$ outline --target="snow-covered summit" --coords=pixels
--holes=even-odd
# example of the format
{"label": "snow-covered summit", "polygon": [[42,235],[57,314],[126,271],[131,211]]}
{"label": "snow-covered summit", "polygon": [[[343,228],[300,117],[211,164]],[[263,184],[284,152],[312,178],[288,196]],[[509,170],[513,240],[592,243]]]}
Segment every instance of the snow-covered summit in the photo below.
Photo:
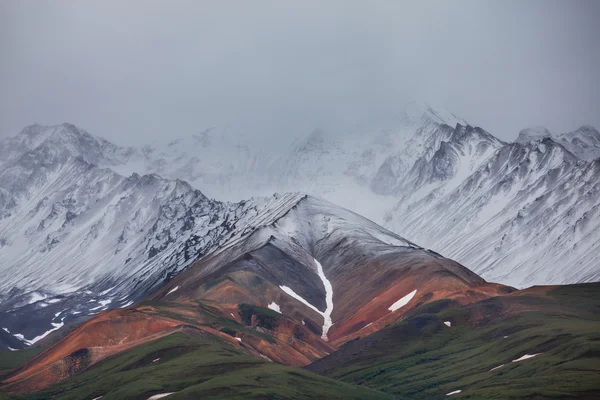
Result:
{"label": "snow-covered summit", "polygon": [[532,127],[525,128],[520,131],[516,142],[521,143],[525,143],[533,141],[537,141],[552,136],[551,132],[545,127],[541,126],[536,126]]}
{"label": "snow-covered summit", "polygon": [[561,145],[571,153],[580,159],[589,161],[600,157],[600,133],[593,126],[585,125],[574,131],[560,134],[552,134],[546,127],[536,127],[523,129],[520,133],[516,141],[517,143],[538,142],[544,139],[550,138]]}
{"label": "snow-covered summit", "polygon": [[588,125],[585,125],[572,132],[564,133],[556,136],[557,141],[579,158],[585,160],[592,160],[600,158],[600,132],[593,127]]}

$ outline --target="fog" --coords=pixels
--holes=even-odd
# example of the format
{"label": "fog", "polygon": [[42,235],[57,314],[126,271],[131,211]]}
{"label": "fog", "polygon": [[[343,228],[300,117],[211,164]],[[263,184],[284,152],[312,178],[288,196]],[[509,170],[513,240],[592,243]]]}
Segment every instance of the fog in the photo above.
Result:
{"label": "fog", "polygon": [[226,127],[266,146],[320,128],[334,135],[371,129],[392,128],[399,112],[406,103],[414,100],[445,108],[505,140],[513,139],[525,126],[542,125],[557,133],[573,130],[586,123],[600,128],[600,27],[600,2],[592,1],[347,1],[312,1],[292,2],[270,1],[125,1],[4,1],[0,2],[0,135],[14,135],[26,125],[70,122],[121,144],[141,144],[168,137],[189,135],[213,126]]}

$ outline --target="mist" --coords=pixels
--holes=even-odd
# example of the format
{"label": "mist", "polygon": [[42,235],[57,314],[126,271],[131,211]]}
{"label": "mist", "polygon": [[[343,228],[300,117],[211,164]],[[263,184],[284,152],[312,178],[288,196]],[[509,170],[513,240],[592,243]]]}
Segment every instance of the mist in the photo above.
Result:
{"label": "mist", "polygon": [[543,125],[555,133],[571,131],[586,123],[600,128],[600,55],[598,51],[600,3],[593,1],[433,1],[411,2],[381,1],[275,2],[131,1],[55,2],[9,1],[0,2],[0,135],[14,135],[30,123],[51,124],[69,122],[126,146],[197,133],[211,127],[225,127],[265,147],[320,128],[333,135],[393,127],[400,110],[408,102],[417,101],[443,107],[504,140],[513,140],[524,126]]}

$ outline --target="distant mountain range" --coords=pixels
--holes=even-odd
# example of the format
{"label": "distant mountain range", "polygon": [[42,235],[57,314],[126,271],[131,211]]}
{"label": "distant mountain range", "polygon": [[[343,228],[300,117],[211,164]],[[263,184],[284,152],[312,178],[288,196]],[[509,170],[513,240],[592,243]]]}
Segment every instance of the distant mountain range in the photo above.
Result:
{"label": "distant mountain range", "polygon": [[[598,244],[600,240],[600,132],[586,125],[571,133],[553,135],[543,127],[523,129],[514,143],[506,143],[446,111],[435,110],[429,106],[412,104],[401,113],[396,130],[352,133],[339,137],[317,130],[282,149],[261,149],[248,138],[239,137],[226,130],[212,128],[166,143],[124,148],[67,124],[52,127],[30,126],[17,137],[1,141],[2,166],[30,151],[37,151],[36,157],[79,157],[88,164],[114,171],[124,176],[156,174],[163,178],[188,182],[193,188],[219,200],[238,201],[255,196],[269,196],[273,193],[302,192],[321,197],[361,214],[399,234],[460,262],[485,278],[520,287],[536,284],[554,284],[596,281],[600,273]],[[10,184],[0,186],[0,190],[10,190]]]}
{"label": "distant mountain range", "polygon": [[[69,124],[27,127],[17,136],[0,141],[0,348],[0,391],[19,398],[178,398],[443,398],[456,395],[474,398],[546,398],[566,393],[573,397],[592,398],[597,395],[598,285],[549,286],[518,290],[514,286],[595,281],[600,273],[597,247],[600,240],[600,134],[588,126],[569,134],[553,136],[541,128],[524,130],[514,144],[505,142],[447,112],[413,106],[404,111],[397,130],[349,135],[342,140],[317,130],[282,152],[262,151],[216,128],[162,146],[120,147]],[[283,194],[248,198],[275,190]]]}

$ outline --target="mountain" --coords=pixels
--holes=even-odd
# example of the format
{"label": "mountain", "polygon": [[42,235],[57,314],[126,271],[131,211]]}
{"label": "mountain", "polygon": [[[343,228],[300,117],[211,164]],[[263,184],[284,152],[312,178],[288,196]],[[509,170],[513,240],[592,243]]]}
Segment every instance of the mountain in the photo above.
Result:
{"label": "mountain", "polygon": [[309,365],[308,370],[332,378],[382,391],[388,394],[413,399],[440,399],[450,396],[462,399],[520,399],[529,398],[594,399],[600,395],[597,332],[600,284],[584,284],[555,287],[537,287],[457,307],[451,300],[440,301],[413,311],[400,323],[386,327],[369,336],[350,342],[334,353]]}
{"label": "mountain", "polygon": [[[448,396],[479,398],[595,398],[598,394],[598,285],[546,286],[521,290],[487,281],[459,263],[404,238],[358,214],[311,195],[291,193],[230,203],[213,200],[183,181],[153,174],[122,176],[117,172],[141,154],[137,150],[120,148],[67,124],[47,128],[34,126],[0,144],[5,154],[0,171],[0,263],[5,280],[0,283],[0,393],[9,398],[174,398],[444,398]],[[412,229],[426,240],[458,240],[452,247],[465,250],[458,256],[481,257],[480,266],[492,263],[487,276],[506,270],[503,264],[520,266],[503,280],[536,280],[550,272],[562,280],[594,280],[599,161],[583,161],[551,137],[531,137],[514,143],[503,143],[483,130],[455,120],[454,116],[430,110],[406,114],[406,127],[418,127],[406,141],[385,133],[342,145],[318,130],[295,144],[287,165],[277,158],[268,161],[273,173],[292,183],[305,179],[334,197],[356,187],[364,189],[372,207],[387,201],[401,201],[387,215],[397,231]],[[383,150],[374,158],[349,151],[358,143]],[[503,242],[493,251],[484,251],[499,238]],[[563,268],[575,259],[577,268]]]}
{"label": "mountain", "polygon": [[412,310],[441,299],[451,299],[458,304],[467,304],[491,297],[514,292],[512,288],[487,282],[459,264],[418,246],[351,212],[323,200],[300,194],[289,194],[279,197],[239,235],[233,236],[174,277],[144,301],[128,308],[103,312],[78,327],[45,351],[10,375],[4,382],[8,391],[25,392],[42,389],[132,348],[178,333],[183,333],[221,343],[243,353],[289,366],[304,366],[335,351],[340,345],[399,321]]}
{"label": "mountain", "polygon": [[445,193],[433,192],[414,204],[398,204],[387,216],[387,226],[468,266],[486,278],[520,287],[543,283],[585,282],[598,280],[600,276],[598,251],[600,242],[600,160],[586,162],[578,159],[561,145],[547,136],[536,140],[513,143],[503,147],[455,188]]}
{"label": "mountain", "polygon": [[27,128],[21,134],[2,143],[5,154],[0,172],[0,264],[3,278],[0,282],[0,329],[21,340],[20,346],[6,341],[6,347],[20,348],[37,342],[66,324],[74,323],[108,308],[121,307],[141,298],[201,256],[252,226],[251,221],[260,222],[261,214],[278,206],[278,199],[260,199],[232,204],[211,200],[185,182],[168,180],[154,175],[124,177],[107,168],[101,168],[92,163],[113,161],[119,152],[105,142],[98,140],[70,125],[63,125],[45,130],[37,126]]}
{"label": "mountain", "polygon": [[[390,245],[413,249],[415,266],[424,261],[438,265],[441,258],[387,231],[364,218],[324,201],[298,194],[286,194],[235,203],[224,203],[209,199],[183,181],[166,179],[156,175],[133,175],[125,177],[92,163],[114,163],[124,152],[68,124],[45,129],[38,126],[28,127],[19,135],[4,142],[2,147],[7,154],[0,172],[0,258],[4,279],[0,284],[0,327],[7,338],[1,342],[7,348],[24,348],[49,338],[63,327],[74,326],[103,310],[127,306],[143,298],[206,254],[223,254],[226,248],[256,231],[256,253],[274,251],[279,246],[299,257],[306,274],[315,269],[315,258],[298,246],[312,250],[316,242],[329,246],[322,257],[331,265],[323,267],[325,271],[341,262],[351,265],[365,257],[367,250],[347,249],[351,240],[365,243],[378,265],[389,265],[384,253],[390,253]],[[345,329],[343,337],[353,332],[343,324],[378,323],[373,320],[364,321],[361,313],[368,312],[372,319],[389,307],[376,301],[366,305],[354,298],[347,301],[354,319],[347,315],[331,330]],[[400,294],[388,287],[390,275],[378,278],[366,270],[368,264],[360,264],[362,279],[387,292],[368,293],[370,302],[376,296],[382,301]],[[472,284],[484,282],[454,263],[452,268],[461,278]],[[320,310],[306,316],[315,325],[325,312],[322,300],[310,304]],[[294,289],[295,283],[283,281],[283,271],[275,283]],[[284,231],[264,229],[276,222],[285,225]],[[322,296],[321,288],[316,290],[308,299]],[[225,254],[230,256],[240,250],[235,246]],[[315,274],[311,279],[313,286],[321,284]],[[296,264],[288,255],[282,262]],[[282,240],[293,233],[294,241]],[[288,213],[296,218],[280,218]],[[292,232],[296,228],[310,231]]]}
{"label": "mountain", "polygon": [[556,136],[556,140],[572,153],[581,159],[588,160],[592,160],[600,158],[600,133],[595,128],[586,125],[581,127],[574,132],[561,134]]}
{"label": "mountain", "polygon": [[[16,137],[0,142],[4,164],[41,143],[52,144],[47,156],[81,157],[87,163],[128,176],[133,173],[159,175],[165,179],[189,181],[193,187],[219,199],[238,201],[251,196],[269,196],[274,192],[300,191],[322,197],[365,216],[399,234],[460,262],[486,278],[519,287],[535,284],[551,284],[593,281],[600,272],[594,250],[598,232],[594,221],[600,201],[596,193],[596,160],[600,155],[600,133],[586,125],[571,133],[554,135],[542,127],[524,129],[514,143],[506,143],[449,112],[425,105],[411,104],[401,112],[394,129],[338,135],[318,130],[297,139],[287,148],[262,148],[228,129],[210,128],[180,139],[133,148],[120,147],[68,124],[51,127],[31,126]],[[524,210],[533,210],[527,216],[535,221],[519,224]],[[538,157],[548,145],[554,158]],[[551,268],[558,265],[567,265],[558,274]],[[550,179],[559,171],[560,183]],[[545,193],[544,202],[534,201]],[[0,186],[0,198],[7,196]]]}
{"label": "mountain", "polygon": [[519,287],[535,284],[553,284],[595,281],[600,273],[597,255],[598,227],[597,160],[600,156],[600,134],[592,127],[584,126],[571,133],[554,135],[543,127],[525,128],[514,143],[507,143],[445,110],[435,109],[427,105],[411,104],[401,112],[394,129],[338,135],[318,130],[292,141],[289,148],[261,148],[226,129],[211,128],[185,138],[138,148],[119,148],[99,140],[92,147],[101,153],[88,161],[119,172],[158,173],[168,179],[183,179],[205,192],[220,199],[238,200],[246,197],[269,195],[274,192],[300,191],[321,197],[361,214],[399,234],[460,262],[486,278]]}

